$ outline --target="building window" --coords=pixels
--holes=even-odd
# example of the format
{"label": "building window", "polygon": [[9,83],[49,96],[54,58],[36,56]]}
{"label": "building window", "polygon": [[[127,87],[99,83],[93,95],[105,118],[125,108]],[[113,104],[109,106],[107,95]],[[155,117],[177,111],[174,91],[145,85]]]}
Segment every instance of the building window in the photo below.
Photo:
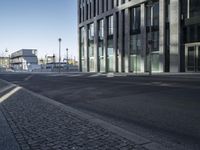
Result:
{"label": "building window", "polygon": [[114,8],[114,0],[111,0],[111,8]]}
{"label": "building window", "polygon": [[190,7],[189,5],[190,9],[189,7],[190,13],[190,17],[199,17],[200,13],[200,1],[198,0],[190,0]]}
{"label": "building window", "polygon": [[103,20],[99,20],[98,23],[98,66],[99,64],[98,69],[100,72],[106,71],[105,70],[105,65],[104,50],[104,20],[102,19]]}
{"label": "building window", "polygon": [[114,70],[114,63],[113,65],[114,61],[113,63],[114,58],[114,54],[113,39],[114,27],[113,16],[109,16],[107,19],[108,36],[108,40],[107,51],[107,66],[108,72],[113,72]]}
{"label": "building window", "polygon": [[90,72],[94,72],[95,71],[94,60],[94,23],[90,24],[88,26],[88,48],[89,62],[89,70]]}
{"label": "building window", "polygon": [[[147,29],[147,49],[146,53],[147,57],[147,62],[146,66],[148,72],[149,70],[150,66],[150,60],[151,62],[151,67],[152,71],[156,72],[159,71],[159,2],[154,2],[154,4],[150,8],[148,5],[146,13]],[[150,21],[152,20],[153,22]],[[151,54],[150,53],[151,50]],[[149,56],[151,55],[151,57]],[[151,58],[151,60],[149,59]]]}
{"label": "building window", "polygon": [[86,70],[85,55],[85,36],[84,38],[85,33],[85,29],[83,26],[80,30],[80,50],[81,64],[81,70],[84,72],[88,71]]}
{"label": "building window", "polygon": [[135,33],[140,32],[141,20],[141,11],[140,7],[135,7],[137,8],[131,8],[130,13],[131,14],[130,17],[130,21],[131,23],[130,28],[132,33]]}
{"label": "building window", "polygon": [[113,20],[113,16],[109,16],[108,19],[108,35],[113,35],[114,29]]}
{"label": "building window", "polygon": [[141,11],[140,7],[135,7],[130,9],[130,41],[130,71],[133,72],[140,72],[141,70],[141,48],[142,50],[141,43],[141,29],[140,31],[141,25]]}
{"label": "building window", "polygon": [[102,2],[102,14],[104,11],[104,0],[100,1]]}

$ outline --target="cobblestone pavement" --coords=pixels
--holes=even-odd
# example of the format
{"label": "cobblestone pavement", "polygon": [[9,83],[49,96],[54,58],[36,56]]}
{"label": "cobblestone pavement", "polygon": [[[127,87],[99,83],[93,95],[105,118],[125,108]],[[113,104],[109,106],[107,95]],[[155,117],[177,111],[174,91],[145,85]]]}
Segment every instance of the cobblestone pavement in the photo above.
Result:
{"label": "cobblestone pavement", "polygon": [[3,102],[3,112],[7,119],[18,142],[22,150],[87,150],[145,150],[145,148],[139,145],[134,144],[133,142],[126,139],[101,127],[100,125],[92,123],[85,119],[81,118],[81,117],[70,113],[52,104],[42,100],[38,97],[35,97],[29,93],[23,90],[21,90],[16,93]]}

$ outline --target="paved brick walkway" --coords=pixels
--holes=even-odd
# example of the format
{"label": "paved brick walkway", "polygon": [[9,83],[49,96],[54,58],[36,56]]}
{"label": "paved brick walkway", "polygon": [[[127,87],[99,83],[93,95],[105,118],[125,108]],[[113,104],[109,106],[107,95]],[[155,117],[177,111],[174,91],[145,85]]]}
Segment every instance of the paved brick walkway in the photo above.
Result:
{"label": "paved brick walkway", "polygon": [[32,95],[24,90],[20,90],[12,96],[3,102],[3,112],[6,117],[19,144],[22,150],[87,150],[144,150],[146,149],[120,136],[105,129],[99,125],[88,121],[78,116],[64,110],[59,107],[45,101],[39,98]]}

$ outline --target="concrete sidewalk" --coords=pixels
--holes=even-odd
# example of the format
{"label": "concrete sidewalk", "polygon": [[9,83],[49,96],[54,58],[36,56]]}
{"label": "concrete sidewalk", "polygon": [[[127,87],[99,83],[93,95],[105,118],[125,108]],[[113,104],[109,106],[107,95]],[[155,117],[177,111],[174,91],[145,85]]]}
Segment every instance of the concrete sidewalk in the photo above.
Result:
{"label": "concrete sidewalk", "polygon": [[[36,150],[47,150],[45,149],[66,150],[109,150],[161,150],[168,149],[141,137],[105,122],[101,120],[88,115],[78,111],[70,107],[66,106],[48,98],[44,97],[32,92],[22,88],[17,87],[8,91],[13,94],[9,96],[1,103],[2,107],[2,111],[5,117],[5,118],[0,114],[2,125],[6,123],[6,119],[8,122],[9,126],[6,126],[6,130],[4,130],[9,138],[5,140],[17,150],[18,146],[13,138],[16,138],[19,145],[22,150],[27,150],[31,149]],[[1,148],[4,145],[0,145],[1,150],[5,148]],[[11,130],[14,134],[12,136]],[[10,132],[9,127],[11,127]],[[1,130],[0,134],[3,132]]]}

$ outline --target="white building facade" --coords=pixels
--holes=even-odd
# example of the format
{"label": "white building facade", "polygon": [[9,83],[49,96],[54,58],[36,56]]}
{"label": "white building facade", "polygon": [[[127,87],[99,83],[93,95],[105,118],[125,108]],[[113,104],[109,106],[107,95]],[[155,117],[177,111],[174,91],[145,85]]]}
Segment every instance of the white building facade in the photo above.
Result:
{"label": "white building facade", "polygon": [[11,68],[16,71],[28,71],[30,67],[31,68],[33,68],[31,67],[38,64],[37,51],[38,50],[32,49],[23,49],[21,50],[20,50],[11,54]]}

